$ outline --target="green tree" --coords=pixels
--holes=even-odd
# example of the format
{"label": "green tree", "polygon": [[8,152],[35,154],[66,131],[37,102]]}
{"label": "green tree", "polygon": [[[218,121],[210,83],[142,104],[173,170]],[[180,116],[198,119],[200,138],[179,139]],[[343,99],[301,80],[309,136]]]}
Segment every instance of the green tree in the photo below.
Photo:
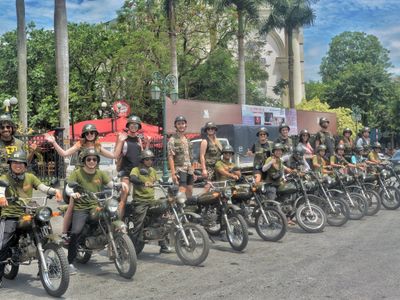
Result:
{"label": "green tree", "polygon": [[261,26],[260,31],[261,33],[266,34],[275,29],[284,29],[287,36],[288,46],[288,62],[289,76],[288,80],[289,88],[289,107],[294,109],[294,89],[293,80],[294,76],[293,71],[293,37],[294,31],[298,30],[301,27],[312,25],[316,17],[311,5],[316,1],[310,0],[266,0],[266,4],[270,6],[271,10],[270,14]]}
{"label": "green tree", "polygon": [[326,85],[321,82],[317,81],[310,81],[305,84],[305,90],[306,98],[309,99],[318,98],[322,100],[324,100],[324,94],[326,89]]}

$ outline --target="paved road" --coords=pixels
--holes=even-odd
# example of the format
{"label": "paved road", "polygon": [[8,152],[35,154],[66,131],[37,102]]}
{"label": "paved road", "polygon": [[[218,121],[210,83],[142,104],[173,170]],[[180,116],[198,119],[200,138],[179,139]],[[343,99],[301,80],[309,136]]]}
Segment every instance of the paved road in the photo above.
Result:
{"label": "paved road", "polygon": [[[255,234],[251,236],[247,249],[242,253],[233,252],[227,243],[219,241],[213,244],[208,258],[202,267],[183,266],[175,254],[158,255],[158,247],[154,245],[146,246],[144,253],[139,256],[138,270],[133,280],[125,280],[118,276],[114,266],[102,253],[98,254],[86,265],[79,265],[80,273],[71,277],[69,289],[65,295],[67,299],[217,299],[225,298],[238,299],[400,299],[400,271],[400,211],[388,211],[382,210],[377,216],[369,217],[359,221],[352,221],[340,228],[328,227],[321,234],[307,234],[297,227],[292,227],[281,242],[275,243],[264,242]],[[5,288],[0,291],[0,299],[21,299],[46,298],[47,296],[36,276],[36,266],[22,267],[16,281],[5,281]]]}

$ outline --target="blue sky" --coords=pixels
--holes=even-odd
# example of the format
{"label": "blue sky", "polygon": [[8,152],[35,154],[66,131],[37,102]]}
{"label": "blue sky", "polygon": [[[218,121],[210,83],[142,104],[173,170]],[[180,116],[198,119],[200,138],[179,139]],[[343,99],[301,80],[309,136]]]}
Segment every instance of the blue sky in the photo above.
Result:
{"label": "blue sky", "polygon": [[[305,71],[305,80],[319,80],[319,67],[322,58],[327,52],[329,43],[334,36],[344,31],[360,31],[376,35],[384,47],[390,50],[390,57],[394,67],[391,72],[400,76],[400,0],[320,0],[314,7],[317,17],[315,25],[304,29]],[[116,12],[122,5],[125,0],[67,0],[67,12],[69,21],[94,23],[109,20],[115,18]],[[25,0],[27,22],[34,21],[38,27],[53,28],[54,0]],[[15,0],[0,0],[0,34],[16,28]]]}

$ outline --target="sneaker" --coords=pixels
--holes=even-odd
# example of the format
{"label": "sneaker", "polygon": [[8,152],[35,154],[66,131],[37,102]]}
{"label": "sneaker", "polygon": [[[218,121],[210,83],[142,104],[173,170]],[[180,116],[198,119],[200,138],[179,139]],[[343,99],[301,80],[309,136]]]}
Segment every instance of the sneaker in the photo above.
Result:
{"label": "sneaker", "polygon": [[62,233],[61,238],[65,246],[66,244],[66,246],[69,245],[70,240],[70,236],[66,233]]}
{"label": "sneaker", "polygon": [[78,271],[76,267],[72,264],[70,264],[69,267],[69,273],[70,275],[74,275],[77,274]]}
{"label": "sneaker", "polygon": [[161,246],[160,249],[160,254],[169,254],[174,253],[174,251],[171,247],[167,246]]}

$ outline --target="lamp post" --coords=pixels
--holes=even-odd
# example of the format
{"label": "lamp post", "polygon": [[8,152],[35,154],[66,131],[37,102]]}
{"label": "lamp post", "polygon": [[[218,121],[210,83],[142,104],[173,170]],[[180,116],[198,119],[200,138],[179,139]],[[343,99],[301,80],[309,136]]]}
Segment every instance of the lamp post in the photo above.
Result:
{"label": "lamp post", "polygon": [[163,114],[163,177],[163,182],[167,182],[169,177],[168,175],[167,156],[167,141],[166,118],[166,96],[169,95],[171,99],[174,104],[178,101],[178,92],[176,88],[177,84],[177,79],[174,75],[170,74],[165,76],[159,72],[154,72],[152,76],[151,98],[154,100],[159,100],[161,99],[163,106],[162,110]]}
{"label": "lamp post", "polygon": [[358,122],[360,122],[362,117],[361,114],[362,112],[360,107],[356,105],[354,105],[351,107],[352,111],[352,117],[353,119],[356,123],[356,134],[358,134]]}
{"label": "lamp post", "polygon": [[[115,127],[115,131],[119,131],[117,129],[117,121],[116,123],[115,121],[121,111],[122,105],[121,103],[117,103],[116,108],[117,106],[116,110],[115,110],[112,105],[108,110],[108,106],[107,102],[103,101],[101,104],[101,109],[97,111],[99,112],[100,117],[104,118],[105,117],[111,117],[111,131],[114,132],[114,128]],[[114,127],[114,123],[115,123],[115,125]]]}
{"label": "lamp post", "polygon": [[18,101],[16,97],[12,97],[8,99],[5,99],[3,102],[4,107],[5,105],[5,112],[7,113],[11,113],[11,106],[15,105],[19,102]]}

